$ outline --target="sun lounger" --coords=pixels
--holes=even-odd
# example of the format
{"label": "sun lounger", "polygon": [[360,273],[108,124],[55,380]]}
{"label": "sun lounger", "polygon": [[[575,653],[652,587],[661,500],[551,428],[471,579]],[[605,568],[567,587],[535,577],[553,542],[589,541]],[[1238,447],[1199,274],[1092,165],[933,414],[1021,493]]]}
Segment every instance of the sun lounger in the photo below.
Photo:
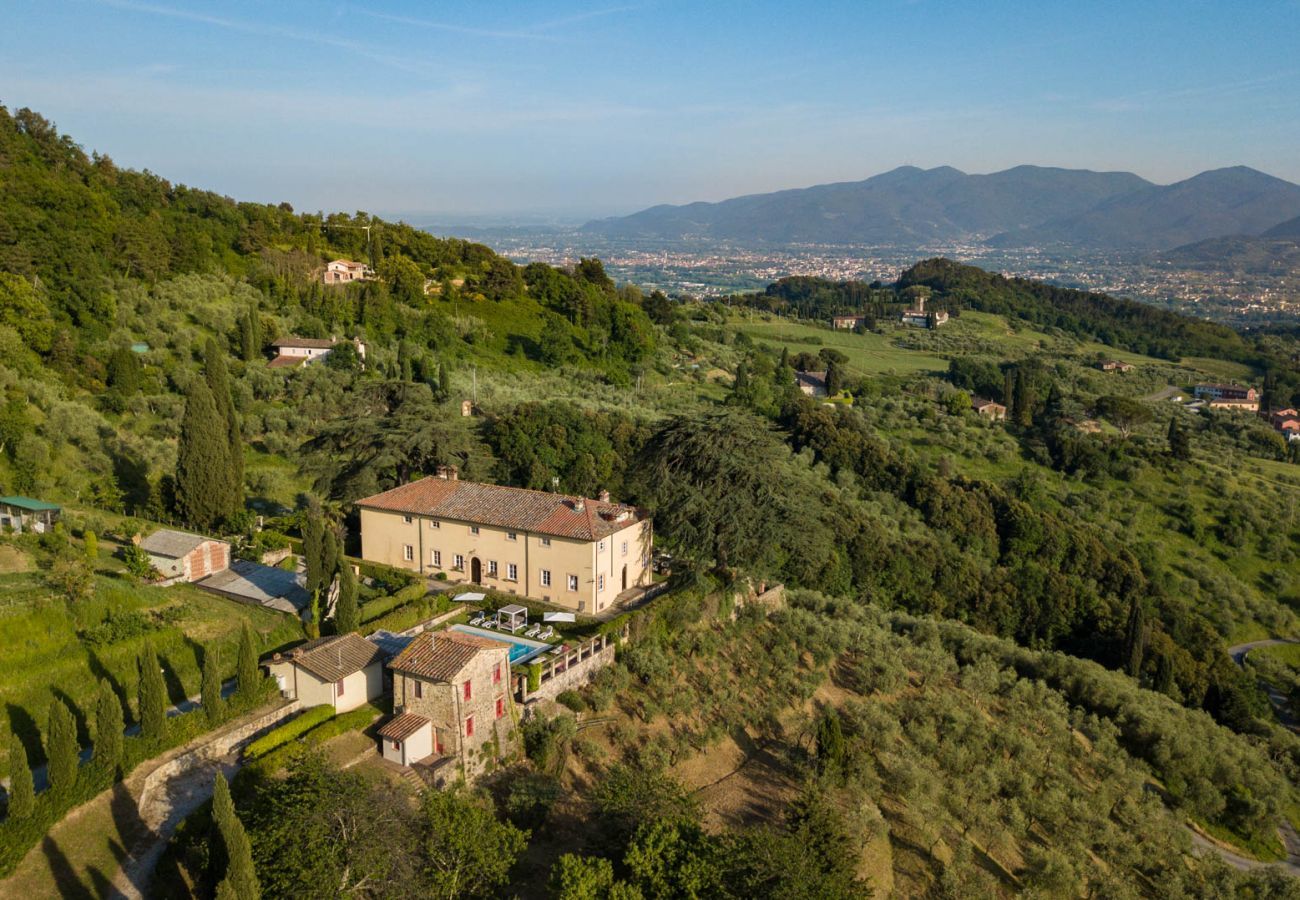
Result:
{"label": "sun lounger", "polygon": [[536,636],[542,640],[548,640],[555,634],[553,627],[547,626]]}
{"label": "sun lounger", "polygon": [[541,630],[541,625],[535,624],[528,628],[528,629],[525,633],[525,637],[534,639]]}

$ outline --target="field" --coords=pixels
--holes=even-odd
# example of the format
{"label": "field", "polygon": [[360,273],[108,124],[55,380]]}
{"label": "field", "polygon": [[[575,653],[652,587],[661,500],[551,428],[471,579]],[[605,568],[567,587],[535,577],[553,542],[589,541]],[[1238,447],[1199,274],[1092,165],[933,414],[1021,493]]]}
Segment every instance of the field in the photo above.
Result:
{"label": "field", "polygon": [[93,598],[76,604],[55,596],[38,572],[20,572],[0,575],[0,632],[5,635],[6,649],[0,656],[0,701],[6,713],[6,724],[21,735],[35,764],[38,760],[38,732],[43,732],[51,701],[57,696],[69,704],[76,714],[82,743],[88,741],[87,716],[92,710],[94,690],[100,678],[108,678],[129,712],[136,704],[137,658],[146,642],[152,643],[162,664],[171,701],[175,703],[198,693],[202,649],[216,646],[222,671],[228,676],[234,673],[239,633],[245,620],[254,627],[264,652],[302,637],[298,624],[284,614],[230,601],[186,585],[163,588],[135,584],[101,566]]}
{"label": "field", "polygon": [[736,330],[753,338],[756,343],[779,348],[786,345],[793,353],[805,351],[815,353],[824,347],[838,350],[848,357],[851,370],[862,375],[909,375],[919,373],[939,373],[947,370],[947,361],[939,356],[895,347],[892,336],[871,333],[860,335],[772,317],[767,322],[760,317],[746,317],[736,323]]}

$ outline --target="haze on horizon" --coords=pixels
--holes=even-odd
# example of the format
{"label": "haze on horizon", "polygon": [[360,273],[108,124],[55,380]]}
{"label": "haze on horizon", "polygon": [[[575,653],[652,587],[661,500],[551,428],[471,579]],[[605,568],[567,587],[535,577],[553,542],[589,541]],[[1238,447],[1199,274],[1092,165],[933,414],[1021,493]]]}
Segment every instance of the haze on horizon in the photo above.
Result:
{"label": "haze on horizon", "polygon": [[111,0],[52,0],[16,4],[0,37],[0,104],[37,109],[80,142],[122,164],[247,200],[288,201],[300,209],[359,209],[431,219],[528,215],[573,219],[627,213],[641,208],[863,178],[906,164],[987,173],[1024,163],[1128,171],[1165,184],[1211,168],[1242,164],[1300,182],[1300,7],[1294,1],[1252,3],[1248,16],[1232,4],[1169,2],[1046,9],[1035,3],[831,2],[802,6],[773,3],[578,2],[441,7],[415,2],[336,4]]}

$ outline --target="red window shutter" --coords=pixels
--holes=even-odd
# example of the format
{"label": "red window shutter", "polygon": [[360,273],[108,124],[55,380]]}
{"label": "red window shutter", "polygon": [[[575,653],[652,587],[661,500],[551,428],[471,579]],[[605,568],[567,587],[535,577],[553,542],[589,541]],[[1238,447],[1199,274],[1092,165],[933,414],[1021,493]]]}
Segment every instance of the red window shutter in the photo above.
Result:
{"label": "red window shutter", "polygon": [[466,717],[466,737],[472,737],[474,733],[474,723],[473,716]]}
{"label": "red window shutter", "polygon": [[336,684],[337,696],[342,697],[345,692],[345,679],[340,679]]}
{"label": "red window shutter", "polygon": [[463,696],[465,700],[470,700],[472,696],[471,683],[468,679],[464,684],[463,691]]}
{"label": "red window shutter", "polygon": [[504,698],[498,698],[496,702],[496,717],[500,718],[504,716]]}
{"label": "red window shutter", "polygon": [[495,667],[494,671],[494,675],[493,684],[500,683],[501,679],[501,666],[499,662]]}
{"label": "red window shutter", "polygon": [[414,694],[417,699],[421,699],[423,695],[422,688],[422,682],[416,680],[414,683]]}

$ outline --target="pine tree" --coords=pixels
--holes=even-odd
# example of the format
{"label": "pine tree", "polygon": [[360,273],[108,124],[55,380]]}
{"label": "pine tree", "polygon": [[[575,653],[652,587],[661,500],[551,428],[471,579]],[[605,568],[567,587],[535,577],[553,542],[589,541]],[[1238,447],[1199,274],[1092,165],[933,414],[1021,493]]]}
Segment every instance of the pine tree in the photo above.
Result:
{"label": "pine tree", "polygon": [[92,530],[86,530],[83,535],[83,550],[87,562],[92,569],[98,564],[98,541],[96,533]]}
{"label": "pine tree", "polygon": [[66,795],[71,792],[75,784],[79,763],[76,722],[72,713],[61,699],[56,698],[51,704],[49,716],[47,747],[47,770],[50,788],[54,793]]}
{"label": "pine tree", "polygon": [[260,886],[256,877],[250,845],[246,832],[236,813],[230,791],[224,775],[218,772],[215,778],[212,806],[213,818],[222,837],[226,853],[226,874],[218,888],[217,896],[247,900],[257,900],[260,896]]}
{"label": "pine tree", "polygon": [[237,673],[239,696],[249,698],[255,694],[261,681],[255,639],[251,626],[246,621],[242,627],[239,647]]}
{"label": "pine tree", "polygon": [[124,717],[122,707],[118,697],[107,680],[101,680],[99,687],[96,705],[96,722],[93,761],[100,769],[116,774],[121,763],[123,755],[123,745]]}
{"label": "pine tree", "polygon": [[222,684],[219,670],[217,653],[215,647],[205,648],[202,670],[201,687],[201,703],[210,726],[218,724],[224,716],[225,703],[221,693]]}
{"label": "pine tree", "polygon": [[1171,455],[1176,459],[1183,461],[1190,459],[1191,455],[1190,439],[1188,433],[1179,420],[1177,416],[1171,417],[1168,433],[1168,442]]}
{"label": "pine tree", "polygon": [[337,633],[342,634],[357,631],[360,626],[360,613],[358,603],[358,586],[356,576],[351,565],[344,559],[339,568],[340,585],[335,614],[335,625]]}
{"label": "pine tree", "polygon": [[176,473],[176,496],[178,511],[182,519],[194,527],[207,530],[213,529],[233,511],[230,495],[231,467],[229,449],[229,438],[210,389],[204,379],[194,378],[189,388],[181,424]]}
{"label": "pine tree", "polygon": [[34,783],[26,750],[18,736],[11,733],[8,748],[10,781],[8,807],[8,818],[15,821],[29,818],[34,811],[35,799]]}
{"label": "pine tree", "polygon": [[139,687],[139,719],[143,736],[150,741],[156,741],[164,737],[166,725],[166,690],[158,660],[151,645],[146,644],[140,660]]}
{"label": "pine tree", "polygon": [[243,442],[239,417],[232,400],[225,352],[214,339],[209,338],[205,347],[205,378],[214,400],[228,444],[228,463],[227,482],[224,499],[228,505],[223,518],[228,518],[243,509]]}

